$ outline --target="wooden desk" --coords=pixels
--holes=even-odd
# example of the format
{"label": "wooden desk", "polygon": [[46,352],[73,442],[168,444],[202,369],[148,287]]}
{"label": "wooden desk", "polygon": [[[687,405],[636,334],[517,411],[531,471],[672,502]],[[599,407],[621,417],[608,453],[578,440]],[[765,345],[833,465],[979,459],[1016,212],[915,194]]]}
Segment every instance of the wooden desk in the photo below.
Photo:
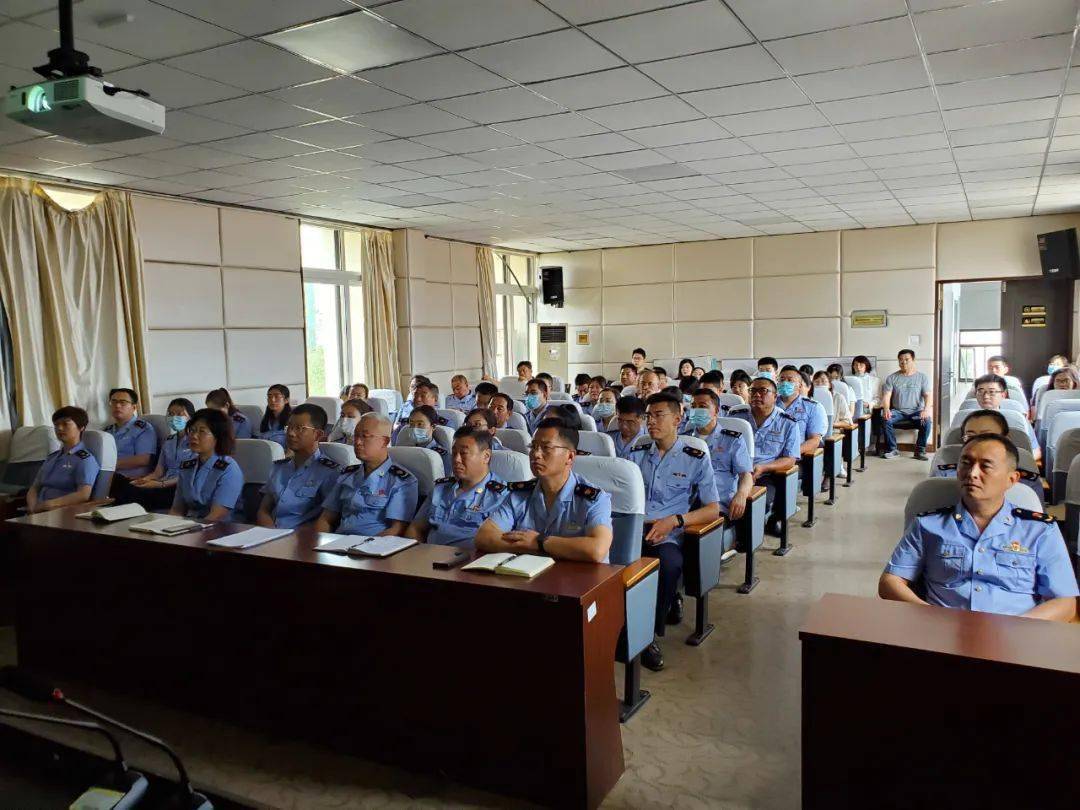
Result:
{"label": "wooden desk", "polygon": [[802,627],[802,792],[804,808],[1011,808],[1075,808],[1080,794],[1080,772],[1075,741],[1080,730],[1080,627],[1057,623],[830,594],[813,606]]}
{"label": "wooden desk", "polygon": [[20,664],[251,725],[274,734],[299,737],[409,769],[435,772],[468,784],[560,807],[596,807],[619,779],[624,765],[614,681],[614,648],[624,621],[622,567],[564,562],[532,580],[432,568],[432,560],[450,557],[446,547],[420,545],[385,560],[362,560],[313,551],[318,536],[309,529],[245,552],[212,549],[204,542],[243,527],[224,525],[174,538],[145,538],[129,532],[124,523],[101,527],[73,517],[76,508],[14,520],[5,536],[17,547],[16,636]]}

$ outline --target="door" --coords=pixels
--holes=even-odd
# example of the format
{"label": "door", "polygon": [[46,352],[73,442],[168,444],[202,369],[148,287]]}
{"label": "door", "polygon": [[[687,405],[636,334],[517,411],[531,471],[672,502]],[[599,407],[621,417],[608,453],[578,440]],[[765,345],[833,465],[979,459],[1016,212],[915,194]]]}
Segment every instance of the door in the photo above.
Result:
{"label": "door", "polygon": [[938,407],[935,429],[946,432],[952,417],[952,399],[959,342],[958,313],[960,302],[960,284],[942,284],[938,286],[940,334],[938,352],[940,372],[939,376]]}
{"label": "door", "polygon": [[1003,332],[1003,351],[1009,362],[1013,376],[1019,377],[1028,388],[1038,376],[1044,375],[1048,357],[1058,353],[1069,356],[1072,343],[1072,315],[1073,293],[1072,280],[1031,279],[1003,281],[1001,324]]}

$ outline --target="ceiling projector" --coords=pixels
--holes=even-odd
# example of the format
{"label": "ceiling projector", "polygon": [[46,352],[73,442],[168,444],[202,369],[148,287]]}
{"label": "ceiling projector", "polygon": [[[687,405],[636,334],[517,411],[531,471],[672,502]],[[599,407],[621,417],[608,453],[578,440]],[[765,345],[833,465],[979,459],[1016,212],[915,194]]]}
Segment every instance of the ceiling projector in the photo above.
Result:
{"label": "ceiling projector", "polygon": [[8,118],[26,126],[85,144],[99,144],[161,134],[165,127],[165,107],[141,95],[120,89],[94,76],[84,75],[49,80],[36,84],[11,89],[5,99],[3,111]]}
{"label": "ceiling projector", "polygon": [[33,68],[45,81],[21,87],[12,87],[3,100],[3,115],[20,124],[85,144],[106,143],[162,134],[165,127],[165,107],[151,100],[145,91],[118,87],[102,79],[102,70],[89,64],[89,56],[74,48],[73,0],[58,0],[60,46],[48,52],[49,63]]}

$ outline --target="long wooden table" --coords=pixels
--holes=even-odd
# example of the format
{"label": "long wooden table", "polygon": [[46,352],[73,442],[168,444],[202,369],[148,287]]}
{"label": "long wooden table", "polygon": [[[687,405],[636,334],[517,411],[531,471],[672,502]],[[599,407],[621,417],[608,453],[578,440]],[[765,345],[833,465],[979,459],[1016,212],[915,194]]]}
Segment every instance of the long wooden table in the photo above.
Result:
{"label": "long wooden table", "polygon": [[889,808],[1076,808],[1080,795],[1080,763],[1076,741],[1080,731],[1080,626],[830,594],[813,606],[802,627],[802,794],[804,809],[860,807]]}
{"label": "long wooden table", "polygon": [[20,664],[124,693],[136,693],[200,713],[234,720],[276,734],[300,737],[397,766],[442,774],[467,784],[559,807],[596,807],[619,779],[624,767],[613,667],[615,645],[625,619],[621,566],[563,562],[532,580],[432,568],[432,563],[453,553],[445,547],[419,545],[385,560],[365,560],[314,551],[319,536],[309,528],[245,552],[213,549],[205,541],[246,528],[235,523],[173,538],[144,537],[127,530],[127,522],[102,526],[74,517],[75,508],[10,521],[3,536],[15,545],[17,650]]}

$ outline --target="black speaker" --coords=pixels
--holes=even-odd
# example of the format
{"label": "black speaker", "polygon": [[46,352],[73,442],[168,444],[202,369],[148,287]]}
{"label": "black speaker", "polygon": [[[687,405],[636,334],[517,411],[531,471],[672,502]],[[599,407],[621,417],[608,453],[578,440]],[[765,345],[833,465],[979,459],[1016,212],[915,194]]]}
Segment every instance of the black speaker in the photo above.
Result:
{"label": "black speaker", "polygon": [[543,304],[550,305],[562,308],[564,304],[563,271],[562,266],[541,267],[541,277]]}
{"label": "black speaker", "polygon": [[1075,279],[1080,278],[1080,255],[1078,255],[1078,246],[1076,228],[1067,229],[1038,235],[1038,245],[1043,275],[1050,278],[1060,278]]}

